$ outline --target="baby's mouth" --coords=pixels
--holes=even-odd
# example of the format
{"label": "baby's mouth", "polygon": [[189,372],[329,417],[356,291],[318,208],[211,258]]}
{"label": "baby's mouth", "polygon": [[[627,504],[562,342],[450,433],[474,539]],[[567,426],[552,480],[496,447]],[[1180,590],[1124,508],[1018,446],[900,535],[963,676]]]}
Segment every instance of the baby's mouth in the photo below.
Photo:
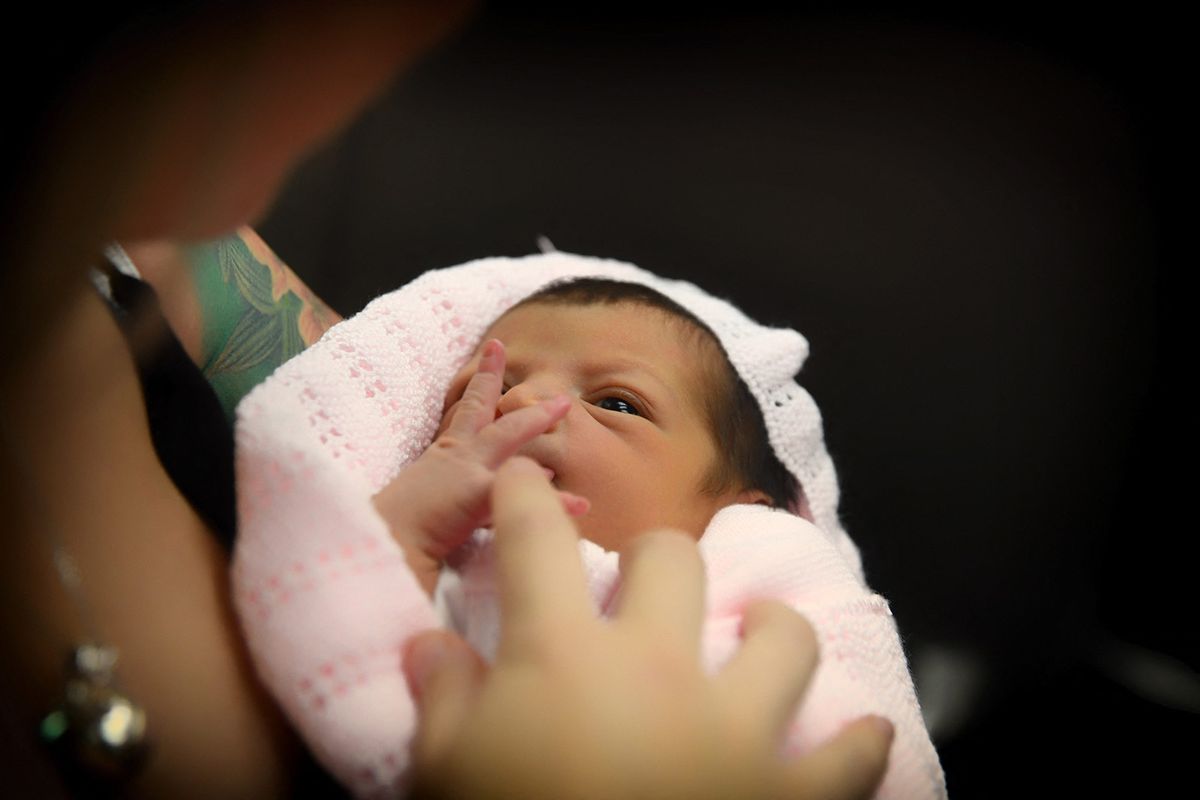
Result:
{"label": "baby's mouth", "polygon": [[546,465],[550,463],[558,463],[557,454],[542,441],[535,440],[529,443],[518,453],[534,461],[541,469],[549,482],[557,488],[561,488],[559,485],[561,476],[556,468]]}
{"label": "baby's mouth", "polygon": [[556,469],[546,466],[542,459],[534,455],[527,453],[520,453],[535,462],[549,481],[553,483],[556,481],[557,475]]}

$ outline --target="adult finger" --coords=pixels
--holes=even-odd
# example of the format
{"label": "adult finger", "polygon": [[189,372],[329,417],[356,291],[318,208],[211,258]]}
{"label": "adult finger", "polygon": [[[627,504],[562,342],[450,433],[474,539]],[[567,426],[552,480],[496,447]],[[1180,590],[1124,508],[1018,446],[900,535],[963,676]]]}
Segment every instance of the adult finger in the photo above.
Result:
{"label": "adult finger", "polygon": [[487,670],[485,664],[475,651],[458,636],[447,631],[430,631],[414,637],[406,644],[403,656],[403,670],[418,709],[419,723],[414,747],[418,758],[432,760],[440,758],[449,748],[474,702]]}
{"label": "adult finger", "polygon": [[638,537],[620,556],[621,588],[617,600],[617,617],[621,624],[649,629],[656,638],[674,641],[689,651],[699,652],[700,635],[704,617],[705,587],[704,565],[694,540],[681,532],[660,529]]}
{"label": "adult finger", "polygon": [[[591,506],[590,501],[585,497],[569,492],[558,490],[558,495],[565,512],[572,517],[581,516],[587,513]],[[483,528],[493,528],[493,521],[489,510],[479,521],[476,526]]]}
{"label": "adult finger", "polygon": [[894,731],[891,723],[882,717],[868,716],[853,722],[831,740],[800,759],[789,763],[785,768],[786,796],[803,797],[820,797],[829,800],[865,800],[874,794],[885,774]]}
{"label": "adult finger", "polygon": [[594,616],[579,555],[577,531],[562,507],[562,502],[539,465],[526,457],[514,457],[502,465],[497,472],[492,493],[492,511],[496,533],[497,573],[504,629],[501,653],[513,632],[548,626],[557,629],[560,624],[580,625]]}
{"label": "adult finger", "polygon": [[447,427],[448,431],[462,436],[474,434],[495,419],[495,409],[502,391],[505,362],[505,353],[502,343],[495,338],[485,342],[477,370],[470,379],[453,412],[453,418]]}
{"label": "adult finger", "polygon": [[765,724],[767,733],[774,739],[783,732],[790,721],[817,665],[818,649],[815,633],[806,618],[775,599],[754,602],[745,611],[742,624],[743,644],[715,679],[716,689],[735,702],[753,724]]}
{"label": "adult finger", "polygon": [[525,444],[550,428],[565,416],[570,407],[570,400],[565,395],[526,406],[506,414],[482,431],[478,438],[483,463],[493,470],[511,457]]}

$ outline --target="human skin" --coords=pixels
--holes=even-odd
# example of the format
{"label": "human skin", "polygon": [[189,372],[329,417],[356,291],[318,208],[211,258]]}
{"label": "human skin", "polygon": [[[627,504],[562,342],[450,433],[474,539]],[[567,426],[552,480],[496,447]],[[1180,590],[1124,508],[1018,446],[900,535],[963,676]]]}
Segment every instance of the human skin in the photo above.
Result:
{"label": "human skin", "polygon": [[[698,539],[717,510],[735,502],[755,502],[762,494],[732,490],[714,495],[701,489],[717,457],[717,446],[705,418],[700,398],[713,391],[702,379],[696,364],[705,355],[678,321],[665,312],[634,303],[571,305],[534,303],[517,307],[500,318],[487,333],[505,343],[507,354],[503,393],[496,407],[500,417],[562,392],[572,400],[566,416],[552,429],[519,450],[555,473],[552,482],[558,488],[588,498],[592,509],[576,521],[582,536],[609,550],[619,551],[633,538],[654,527],[671,526]],[[469,364],[451,384],[449,399],[473,365]]]}
{"label": "human skin", "polygon": [[[569,410],[569,399],[562,394],[500,418],[496,412],[504,371],[504,347],[497,339],[485,342],[478,370],[471,378],[455,413],[447,416],[434,443],[373,499],[377,509],[386,520],[419,584],[432,597],[443,559],[464,542],[474,529],[490,523],[490,493],[497,469],[529,441],[556,425]],[[565,508],[573,514],[585,513],[589,504],[585,499],[563,491],[559,493]]]}
{"label": "human skin", "polygon": [[[254,678],[242,650],[227,596],[227,558],[160,466],[151,444],[137,375],[125,341],[82,270],[108,240],[191,239],[227,233],[262,213],[295,160],[334,132],[396,73],[455,24],[468,4],[438,1],[422,3],[259,4],[217,5],[219,12],[157,38],[124,40],[87,69],[69,94],[56,100],[55,124],[40,137],[27,185],[19,186],[14,240],[4,242],[4,295],[15,299],[0,336],[0,476],[6,519],[0,594],[4,707],[14,730],[31,731],[62,690],[62,654],[89,633],[54,574],[49,543],[56,534],[80,570],[90,609],[106,641],[119,648],[121,687],[147,710],[154,753],[144,772],[119,789],[123,797],[288,797],[298,746]],[[19,796],[54,796],[53,773],[33,788],[22,783],[42,760],[34,742],[5,749],[6,787]]]}
{"label": "human skin", "polygon": [[234,234],[189,246],[169,239],[125,244],[124,249],[145,280],[156,290],[165,319],[189,356],[202,371],[230,420],[240,399],[284,362],[318,340],[326,330],[341,320],[249,227],[240,227]]}
{"label": "human skin", "polygon": [[[340,130],[401,71],[459,26],[474,4],[471,0],[415,0],[381,3],[370,0],[301,4],[251,0],[243,4],[194,5],[188,10],[128,20],[115,16],[100,51],[75,71],[76,78],[55,102],[55,112],[36,135],[37,149],[26,155],[30,178],[14,190],[18,201],[11,234],[0,245],[5,264],[24,267],[0,276],[5,295],[24,298],[6,320],[23,333],[23,345],[37,339],[69,305],[61,301],[65,280],[84,278],[80,265],[89,264],[106,242],[170,239],[186,242],[226,235],[262,217],[294,164]],[[0,344],[11,355],[24,355],[25,349]]]}
{"label": "human skin", "polygon": [[140,775],[119,788],[122,797],[289,797],[299,746],[256,680],[242,648],[227,592],[227,556],[163,470],[151,443],[139,381],[127,344],[83,270],[106,241],[147,237],[185,239],[228,232],[262,212],[294,161],[344,123],[403,66],[439,38],[460,17],[464,3],[241,6],[235,16],[211,14],[161,39],[127,41],[100,58],[58,103],[57,126],[44,132],[28,185],[18,187],[20,237],[5,241],[5,296],[20,299],[0,324],[0,490],[5,517],[0,587],[4,729],[29,734],[3,753],[8,790],[20,796],[55,796],[54,777],[34,739],[40,717],[62,700],[64,654],[91,633],[54,572],[51,541],[61,542],[81,574],[89,612],[105,642],[118,647],[121,689],[147,710],[153,754]]}
{"label": "human skin", "polygon": [[661,530],[645,533],[621,556],[622,589],[613,618],[597,619],[586,590],[573,525],[537,463],[517,456],[498,469],[491,500],[496,530],[497,572],[504,617],[497,659],[488,670],[461,641],[444,633],[426,634],[410,644],[405,668],[423,720],[413,752],[418,797],[563,799],[634,797],[698,800],[725,798],[869,798],[884,773],[893,729],[887,721],[872,716],[853,722],[832,740],[798,761],[781,758],[777,745],[818,660],[813,630],[801,616],[773,600],[752,604],[745,614],[742,648],[718,675],[709,677],[701,670],[699,654],[704,605],[703,564],[688,534]]}
{"label": "human skin", "polygon": [[734,502],[764,501],[761,491],[706,492],[701,487],[718,455],[698,397],[711,389],[705,386],[695,362],[704,355],[675,319],[660,310],[630,303],[577,306],[533,303],[511,310],[491,327],[489,337],[451,383],[442,422],[433,444],[377,496],[376,503],[422,584],[431,593],[442,560],[488,519],[491,482],[502,461],[517,452],[533,457],[549,473],[568,510],[575,512],[579,535],[617,552],[639,535],[655,526],[670,525],[698,539],[717,509]]}

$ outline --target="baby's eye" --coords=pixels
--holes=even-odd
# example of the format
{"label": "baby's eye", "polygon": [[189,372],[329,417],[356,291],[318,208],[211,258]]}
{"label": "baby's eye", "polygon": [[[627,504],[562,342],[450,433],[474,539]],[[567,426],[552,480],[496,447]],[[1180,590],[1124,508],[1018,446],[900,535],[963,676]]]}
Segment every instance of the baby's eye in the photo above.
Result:
{"label": "baby's eye", "polygon": [[637,408],[630,402],[622,398],[614,396],[608,396],[598,400],[597,405],[602,408],[608,410],[631,414],[637,416],[642,416]]}

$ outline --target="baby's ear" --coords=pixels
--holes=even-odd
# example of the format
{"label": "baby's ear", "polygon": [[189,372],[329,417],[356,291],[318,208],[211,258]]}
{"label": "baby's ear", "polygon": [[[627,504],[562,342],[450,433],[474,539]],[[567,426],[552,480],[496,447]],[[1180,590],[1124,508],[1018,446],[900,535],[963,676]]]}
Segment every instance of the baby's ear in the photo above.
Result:
{"label": "baby's ear", "polygon": [[735,503],[742,504],[752,504],[763,505],[769,507],[774,507],[774,504],[768,495],[760,490],[756,489],[745,489],[738,493],[735,499]]}

